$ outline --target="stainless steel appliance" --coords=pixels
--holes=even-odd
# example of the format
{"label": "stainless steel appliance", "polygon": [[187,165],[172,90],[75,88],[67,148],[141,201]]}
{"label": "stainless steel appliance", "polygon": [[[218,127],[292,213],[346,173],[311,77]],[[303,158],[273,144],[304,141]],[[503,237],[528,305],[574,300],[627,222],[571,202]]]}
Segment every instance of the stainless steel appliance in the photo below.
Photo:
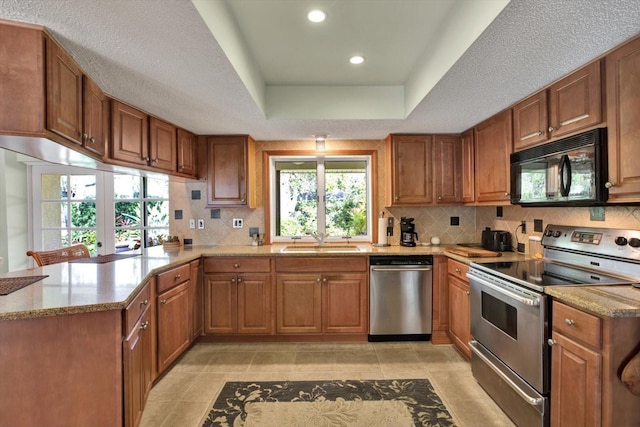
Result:
{"label": "stainless steel appliance", "polygon": [[606,138],[606,128],[600,128],[550,143],[513,153],[510,158],[511,168],[511,204],[552,206],[563,205],[580,205],[585,206],[602,205],[608,199],[608,192],[605,184],[607,177]]}
{"label": "stainless steel appliance", "polygon": [[471,331],[473,339],[470,343],[472,354],[471,364],[473,373],[479,383],[514,421],[519,426],[549,426],[550,362],[551,351],[547,342],[551,328],[548,299],[544,292],[546,286],[623,284],[637,282],[640,274],[640,231],[548,225],[542,240],[544,259],[517,262],[471,263],[468,275],[470,281]]}
{"label": "stainless steel appliance", "polygon": [[416,340],[429,340],[432,332],[432,274],[433,256],[410,255],[408,256],[370,256],[370,308],[369,341]]}
{"label": "stainless steel appliance", "polygon": [[418,240],[418,235],[415,230],[414,218],[401,217],[401,239],[400,243],[402,246],[415,247],[416,245],[416,240]]}
{"label": "stainless steel appliance", "polygon": [[483,248],[488,250],[501,252],[508,251],[512,251],[512,244],[511,235],[508,231],[498,230],[492,230],[488,227],[482,231],[481,242]]}

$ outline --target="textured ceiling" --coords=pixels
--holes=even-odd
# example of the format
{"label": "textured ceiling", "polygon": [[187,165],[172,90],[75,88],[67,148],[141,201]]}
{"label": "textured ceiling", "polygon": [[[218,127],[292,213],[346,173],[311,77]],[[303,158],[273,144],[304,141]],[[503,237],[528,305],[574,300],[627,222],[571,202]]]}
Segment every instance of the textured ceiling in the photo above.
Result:
{"label": "textured ceiling", "polygon": [[[259,140],[290,139],[309,139],[316,133],[330,134],[329,138],[362,139],[380,139],[393,132],[460,132],[499,111],[640,32],[640,0],[512,0],[489,26],[410,112],[406,118],[390,119],[286,119],[286,115],[266,114],[241,75],[233,65],[192,2],[183,0],[0,0],[0,17],[44,25],[51,31],[87,72],[107,93],[199,134],[247,133]],[[381,30],[392,33],[403,29],[395,25]],[[242,27],[229,19],[230,32]],[[291,37],[291,49],[296,50],[296,38]],[[284,19],[273,25],[287,26]],[[384,0],[370,0],[374,6]],[[416,43],[416,50],[425,48]],[[386,61],[393,63],[393,54]]]}

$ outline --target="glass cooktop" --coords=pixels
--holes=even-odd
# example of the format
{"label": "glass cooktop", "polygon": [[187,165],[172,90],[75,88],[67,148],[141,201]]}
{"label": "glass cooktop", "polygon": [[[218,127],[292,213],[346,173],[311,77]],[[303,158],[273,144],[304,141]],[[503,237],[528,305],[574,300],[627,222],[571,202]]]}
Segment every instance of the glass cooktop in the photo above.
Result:
{"label": "glass cooktop", "polygon": [[633,282],[626,279],[555,263],[540,259],[535,260],[507,262],[473,263],[472,266],[485,271],[534,289],[542,291],[544,286],[551,286],[600,285],[628,284]]}

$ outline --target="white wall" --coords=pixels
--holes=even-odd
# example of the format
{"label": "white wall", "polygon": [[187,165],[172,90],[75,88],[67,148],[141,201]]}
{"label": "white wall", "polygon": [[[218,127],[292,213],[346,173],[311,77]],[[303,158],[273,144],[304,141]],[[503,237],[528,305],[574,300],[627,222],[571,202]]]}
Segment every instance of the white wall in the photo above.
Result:
{"label": "white wall", "polygon": [[27,180],[27,166],[18,160],[18,155],[13,152],[0,149],[0,200],[5,202],[0,205],[0,256],[4,260],[0,267],[0,272],[5,272],[25,269],[29,267],[26,253],[29,249],[28,230],[29,225],[28,210],[28,202],[29,198]]}

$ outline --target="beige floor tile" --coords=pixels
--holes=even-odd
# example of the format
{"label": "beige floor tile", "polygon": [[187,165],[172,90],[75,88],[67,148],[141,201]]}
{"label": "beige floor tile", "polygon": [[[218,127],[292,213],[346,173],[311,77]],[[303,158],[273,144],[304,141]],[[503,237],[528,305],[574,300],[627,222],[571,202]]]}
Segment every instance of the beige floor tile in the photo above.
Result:
{"label": "beige floor tile", "polygon": [[141,421],[139,427],[159,427],[169,415],[173,409],[178,403],[178,401],[169,402],[155,401],[148,400],[145,405]]}
{"label": "beige floor tile", "polygon": [[186,353],[176,365],[172,368],[172,372],[183,372],[198,373],[205,372],[213,356],[213,352],[197,351],[191,351]]}
{"label": "beige floor tile", "polygon": [[179,427],[198,426],[206,414],[211,409],[209,403],[199,402],[178,402],[165,420],[161,425],[161,427]]}
{"label": "beige floor tile", "polygon": [[215,395],[216,397],[228,379],[223,375],[212,373],[201,373],[194,381],[181,398],[181,402],[211,402]]}
{"label": "beige floor tile", "polygon": [[197,378],[199,374],[197,373],[177,372],[172,370],[163,377],[152,389],[149,395],[148,401],[172,402],[179,401],[190,386]]}
{"label": "beige floor tile", "polygon": [[322,342],[318,343],[310,342],[303,342],[298,344],[296,351],[301,352],[309,352],[336,351],[337,348],[339,348],[340,344],[334,343],[326,343]]}
{"label": "beige floor tile", "polygon": [[255,351],[222,351],[213,353],[208,365],[205,369],[205,372],[225,372],[230,373],[234,372],[239,373],[247,371],[255,355]]}
{"label": "beige floor tile", "polygon": [[288,372],[292,370],[293,371],[296,353],[294,352],[272,351],[258,351],[255,355],[248,369],[248,372]]}
{"label": "beige floor tile", "polygon": [[301,371],[336,371],[336,352],[332,351],[298,351],[295,356],[294,365],[294,370]]}
{"label": "beige floor tile", "polygon": [[366,370],[373,366],[378,366],[379,362],[375,350],[352,350],[350,351],[339,351],[335,353],[335,358],[338,369],[342,370],[342,369],[351,371]]}

